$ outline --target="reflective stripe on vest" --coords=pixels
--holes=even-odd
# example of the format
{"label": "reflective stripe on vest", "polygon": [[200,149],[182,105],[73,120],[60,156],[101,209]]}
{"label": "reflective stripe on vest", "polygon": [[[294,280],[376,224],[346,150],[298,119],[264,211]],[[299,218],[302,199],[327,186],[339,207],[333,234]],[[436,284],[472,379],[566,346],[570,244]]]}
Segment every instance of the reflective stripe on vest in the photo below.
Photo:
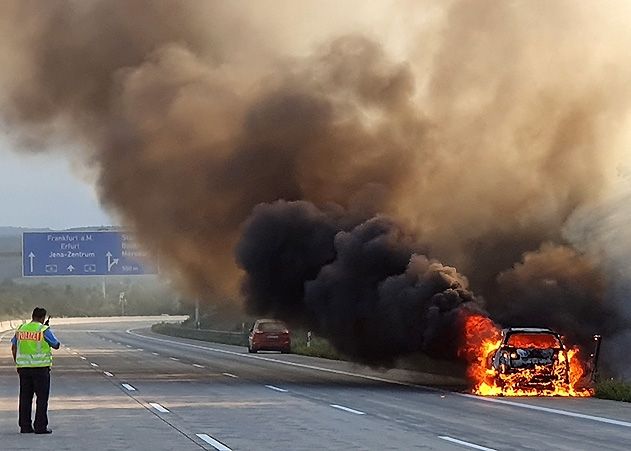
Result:
{"label": "reflective stripe on vest", "polygon": [[31,322],[21,325],[16,332],[17,347],[16,358],[16,364],[18,368],[29,367],[48,367],[52,365],[52,352],[49,344],[45,340],[44,333],[49,327],[37,322]]}

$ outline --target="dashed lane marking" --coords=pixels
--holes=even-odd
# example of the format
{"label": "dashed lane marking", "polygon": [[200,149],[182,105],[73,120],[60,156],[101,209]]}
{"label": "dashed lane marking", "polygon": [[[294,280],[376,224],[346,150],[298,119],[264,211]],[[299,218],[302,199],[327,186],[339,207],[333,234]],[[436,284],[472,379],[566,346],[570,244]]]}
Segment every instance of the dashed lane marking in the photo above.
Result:
{"label": "dashed lane marking", "polygon": [[169,413],[170,411],[158,403],[150,402],[149,405],[159,412],[164,413]]}
{"label": "dashed lane marking", "polygon": [[336,409],[351,413],[358,415],[365,415],[365,412],[364,412],[354,409],[340,405],[336,404],[330,404],[330,406]]}
{"label": "dashed lane marking", "polygon": [[495,449],[486,447],[472,443],[468,442],[462,440],[447,436],[438,436],[440,439],[453,443],[466,447],[483,451],[496,451]]}
{"label": "dashed lane marking", "polygon": [[136,391],[136,388],[129,384],[125,383],[124,383],[120,385],[122,385],[122,386],[129,391]]}
{"label": "dashed lane marking", "polygon": [[212,437],[206,434],[196,434],[196,436],[208,444],[212,446],[215,450],[220,451],[233,451],[228,447],[222,443],[218,441]]}
{"label": "dashed lane marking", "polygon": [[271,385],[265,385],[266,388],[279,392],[286,393],[288,392],[288,390]]}

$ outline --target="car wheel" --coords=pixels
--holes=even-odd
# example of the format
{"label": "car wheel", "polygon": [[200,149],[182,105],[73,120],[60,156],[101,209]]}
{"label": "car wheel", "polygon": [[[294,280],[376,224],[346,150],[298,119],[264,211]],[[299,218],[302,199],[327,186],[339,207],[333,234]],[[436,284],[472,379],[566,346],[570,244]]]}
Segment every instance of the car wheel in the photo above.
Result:
{"label": "car wheel", "polygon": [[257,353],[257,350],[249,346],[248,347],[248,352],[251,353]]}

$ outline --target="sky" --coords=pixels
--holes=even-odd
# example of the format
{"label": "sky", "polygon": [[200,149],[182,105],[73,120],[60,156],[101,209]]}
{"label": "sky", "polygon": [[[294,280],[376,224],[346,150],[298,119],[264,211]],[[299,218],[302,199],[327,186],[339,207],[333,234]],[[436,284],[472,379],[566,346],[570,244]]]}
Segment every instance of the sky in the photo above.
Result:
{"label": "sky", "polygon": [[110,225],[114,222],[100,206],[93,186],[78,177],[68,160],[59,154],[33,155],[18,154],[12,151],[9,143],[0,141],[0,226],[28,227],[61,229],[73,227]]}

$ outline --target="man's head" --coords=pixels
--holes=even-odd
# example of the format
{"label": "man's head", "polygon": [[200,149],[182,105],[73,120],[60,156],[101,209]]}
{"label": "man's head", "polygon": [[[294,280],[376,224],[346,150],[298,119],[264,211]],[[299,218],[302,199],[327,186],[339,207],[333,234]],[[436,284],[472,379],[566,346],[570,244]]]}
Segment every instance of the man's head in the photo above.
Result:
{"label": "man's head", "polygon": [[44,308],[36,307],[33,311],[32,316],[32,320],[35,321],[39,322],[43,324],[45,320],[47,313],[47,312]]}

